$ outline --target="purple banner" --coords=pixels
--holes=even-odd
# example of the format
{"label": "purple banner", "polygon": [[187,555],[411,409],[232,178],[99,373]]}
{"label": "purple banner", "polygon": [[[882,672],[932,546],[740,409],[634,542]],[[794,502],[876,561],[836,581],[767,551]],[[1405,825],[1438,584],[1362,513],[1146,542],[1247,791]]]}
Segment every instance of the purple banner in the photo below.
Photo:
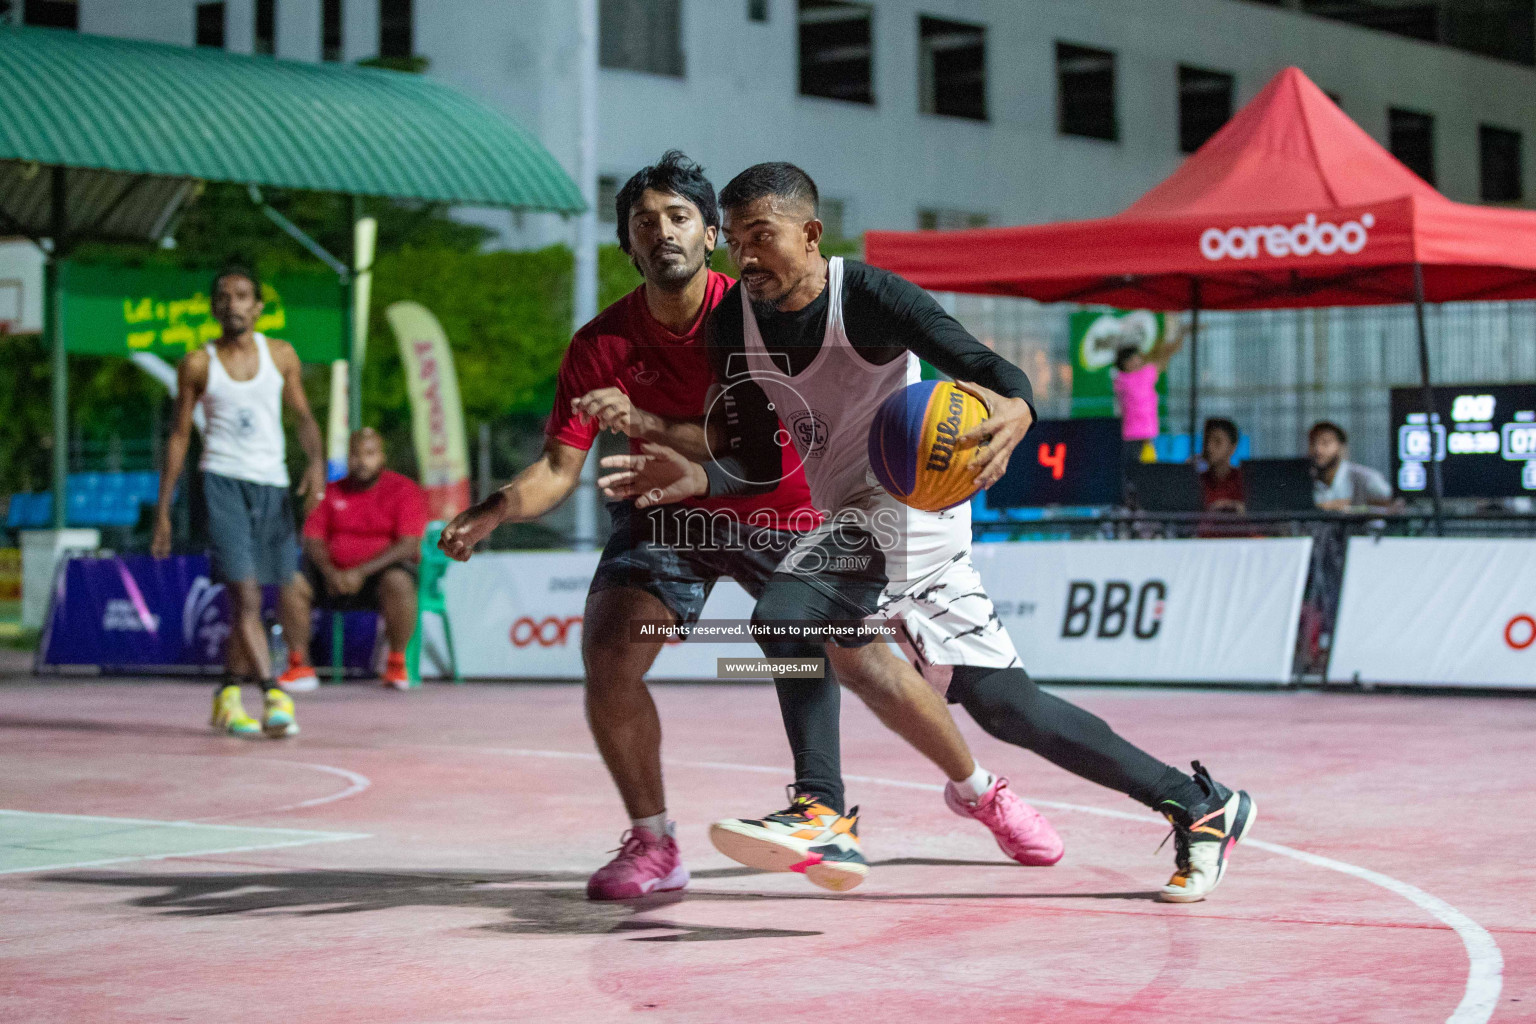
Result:
{"label": "purple banner", "polygon": [[[40,643],[40,666],[96,666],[112,670],[198,670],[222,667],[230,627],[226,587],[211,581],[207,556],[185,555],[158,560],[145,556],[70,559],[58,576],[47,627]],[[346,614],[342,664],[348,669],[371,670],[378,626],[377,615],[367,612]],[[318,667],[330,665],[331,613],[317,610],[313,617],[312,662]],[[268,620],[275,616],[277,587],[264,588],[263,611]]]}

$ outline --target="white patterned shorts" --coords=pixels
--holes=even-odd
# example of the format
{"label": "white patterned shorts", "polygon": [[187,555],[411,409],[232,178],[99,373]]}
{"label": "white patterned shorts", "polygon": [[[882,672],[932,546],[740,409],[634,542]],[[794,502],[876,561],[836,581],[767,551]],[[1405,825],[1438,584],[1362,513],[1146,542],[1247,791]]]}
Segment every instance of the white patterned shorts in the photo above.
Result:
{"label": "white patterned shorts", "polygon": [[1000,669],[1022,665],[1009,633],[1003,626],[966,548],[944,565],[915,582],[890,583],[882,593],[876,611],[869,619],[898,626],[897,641],[904,654],[941,696],[947,694],[954,666],[973,666]]}

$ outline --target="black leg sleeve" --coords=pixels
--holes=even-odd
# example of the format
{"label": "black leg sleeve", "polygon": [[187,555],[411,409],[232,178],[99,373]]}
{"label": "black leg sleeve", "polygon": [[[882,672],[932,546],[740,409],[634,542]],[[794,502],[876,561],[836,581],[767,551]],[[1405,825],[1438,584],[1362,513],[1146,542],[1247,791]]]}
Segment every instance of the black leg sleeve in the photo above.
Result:
{"label": "black leg sleeve", "polygon": [[[822,679],[788,678],[775,680],[786,733],[793,757],[797,792],[813,794],[841,814],[846,810],[840,758],[840,687],[829,664]],[[836,617],[821,605],[820,595],[802,582],[775,576],[766,586],[754,609],[754,623],[788,620],[820,621]],[[759,645],[769,658],[826,658],[822,645],[800,641],[759,638]]]}
{"label": "black leg sleeve", "polygon": [[955,667],[948,699],[963,706],[983,729],[1000,740],[1033,751],[1053,763],[1085,779],[1127,795],[1150,808],[1189,778],[1126,741],[1097,716],[1040,689],[1021,668],[1001,669]]}
{"label": "black leg sleeve", "polygon": [[[845,812],[845,797],[840,764],[840,687],[829,666],[825,679],[798,678],[776,679],[776,688],[787,738],[792,752],[796,782],[794,787],[798,793],[813,794],[840,814]],[[812,648],[797,657],[814,657],[823,655],[819,649]]]}

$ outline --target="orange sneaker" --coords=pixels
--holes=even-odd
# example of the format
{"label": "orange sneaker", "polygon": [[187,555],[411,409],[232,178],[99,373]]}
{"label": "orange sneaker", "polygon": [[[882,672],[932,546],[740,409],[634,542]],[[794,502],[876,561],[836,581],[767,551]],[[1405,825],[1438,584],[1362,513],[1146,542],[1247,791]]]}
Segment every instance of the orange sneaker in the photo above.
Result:
{"label": "orange sneaker", "polygon": [[403,653],[391,652],[388,657],[385,670],[381,679],[382,686],[399,690],[406,690],[412,687],[408,676]]}
{"label": "orange sneaker", "polygon": [[288,669],[278,676],[277,685],[286,692],[293,693],[311,692],[319,688],[319,681],[313,668],[304,660],[290,657]]}

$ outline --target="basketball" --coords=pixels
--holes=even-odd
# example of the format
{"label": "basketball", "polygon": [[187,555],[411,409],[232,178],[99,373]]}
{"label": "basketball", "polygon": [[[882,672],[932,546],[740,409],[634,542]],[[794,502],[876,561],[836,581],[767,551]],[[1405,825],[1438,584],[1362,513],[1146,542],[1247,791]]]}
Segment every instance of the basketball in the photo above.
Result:
{"label": "basketball", "polygon": [[878,480],[887,491],[909,507],[926,511],[942,511],[968,500],[978,490],[970,466],[980,446],[959,447],[956,440],[988,417],[983,402],[947,381],[926,380],[908,386],[886,398],[872,421],[868,441],[869,459]]}

